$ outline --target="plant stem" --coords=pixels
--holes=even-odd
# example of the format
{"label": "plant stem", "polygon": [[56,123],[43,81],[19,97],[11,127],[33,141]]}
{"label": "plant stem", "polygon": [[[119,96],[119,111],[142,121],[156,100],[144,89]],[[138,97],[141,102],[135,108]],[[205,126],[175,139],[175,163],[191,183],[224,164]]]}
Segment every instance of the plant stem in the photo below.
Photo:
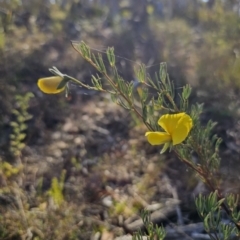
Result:
{"label": "plant stem", "polygon": [[83,87],[91,90],[100,90],[106,92],[104,89],[98,89],[94,87],[92,87],[88,85],[86,85],[80,81],[68,75],[65,75],[66,77],[70,79],[70,80]]}
{"label": "plant stem", "polygon": [[[222,194],[218,188],[214,187],[211,181],[204,173],[201,168],[197,167],[196,167],[192,164],[186,159],[181,157],[177,151],[175,149],[174,151],[180,160],[182,161],[188,166],[196,172],[203,178],[205,183],[213,192],[217,191],[217,193],[218,201],[222,199],[224,199],[223,198]],[[221,206],[230,218],[232,218],[232,212],[224,202],[221,205]],[[239,232],[240,232],[240,226],[236,222],[232,220],[234,223]]]}
{"label": "plant stem", "polygon": [[[126,101],[138,117],[144,120],[142,115],[136,108],[132,103],[118,87],[112,80],[108,75],[106,72],[101,72],[103,76],[104,76],[115,91],[119,93],[122,98]],[[89,58],[84,58],[83,54],[75,48],[73,49],[77,50],[80,55],[95,68],[98,69],[97,65]],[[145,124],[149,130],[153,130],[149,123],[145,122]],[[83,86],[85,85],[81,83],[81,82],[76,79],[73,78],[73,81],[77,82]],[[93,88],[93,89],[97,90],[94,88]],[[86,88],[86,85],[85,86]]]}

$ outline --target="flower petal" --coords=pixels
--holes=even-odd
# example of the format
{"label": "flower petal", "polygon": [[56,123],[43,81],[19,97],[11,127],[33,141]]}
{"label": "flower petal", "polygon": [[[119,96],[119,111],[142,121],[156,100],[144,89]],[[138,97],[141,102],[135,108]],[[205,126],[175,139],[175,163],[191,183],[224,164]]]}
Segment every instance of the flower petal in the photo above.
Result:
{"label": "flower petal", "polygon": [[145,136],[147,137],[148,142],[152,145],[160,145],[171,141],[171,137],[168,133],[160,132],[146,132]]}
{"label": "flower petal", "polygon": [[183,116],[187,114],[184,113],[180,113],[176,114],[166,114],[162,116],[161,117],[158,122],[158,123],[165,131],[171,135],[172,135],[172,134],[178,123],[178,122],[182,117]]}
{"label": "flower petal", "polygon": [[184,141],[188,135],[193,125],[192,120],[190,116],[184,113],[183,113],[176,126],[171,135],[172,136],[172,140],[173,144],[174,145],[178,144]]}
{"label": "flower petal", "polygon": [[51,76],[53,77],[48,77],[39,79],[37,84],[38,84],[39,89],[43,92],[49,94],[56,94],[61,92],[64,91],[65,87],[66,86],[62,87],[64,88],[58,89],[57,88],[62,80],[63,80],[63,78],[59,76]]}

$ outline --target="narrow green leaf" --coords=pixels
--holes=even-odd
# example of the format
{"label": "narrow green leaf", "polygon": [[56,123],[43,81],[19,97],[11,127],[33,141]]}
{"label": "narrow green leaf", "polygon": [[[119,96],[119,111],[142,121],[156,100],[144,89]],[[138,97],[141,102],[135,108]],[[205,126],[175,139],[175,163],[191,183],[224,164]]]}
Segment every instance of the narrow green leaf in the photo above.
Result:
{"label": "narrow green leaf", "polygon": [[69,81],[69,79],[65,77],[63,79],[59,84],[57,88],[58,89],[64,88]]}
{"label": "narrow green leaf", "polygon": [[164,85],[166,83],[167,71],[167,64],[163,62],[164,63],[160,63],[160,69],[159,73],[160,79]]}

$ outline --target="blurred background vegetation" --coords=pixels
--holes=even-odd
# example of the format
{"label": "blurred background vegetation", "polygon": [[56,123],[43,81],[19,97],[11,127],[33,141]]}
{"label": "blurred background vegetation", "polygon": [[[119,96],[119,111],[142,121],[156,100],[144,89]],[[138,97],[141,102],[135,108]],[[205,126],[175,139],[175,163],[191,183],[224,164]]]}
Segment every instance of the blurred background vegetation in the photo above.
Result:
{"label": "blurred background vegetation", "polygon": [[170,77],[178,88],[188,82],[193,88],[192,102],[205,102],[205,111],[202,117],[203,124],[210,118],[219,123],[214,130],[224,139],[221,148],[224,191],[239,192],[240,187],[238,183],[240,143],[240,6],[240,0],[117,0],[0,0],[0,213],[0,239],[111,239],[130,231],[124,221],[148,205],[159,201],[174,194],[167,187],[163,187],[167,177],[173,188],[181,192],[178,197],[181,201],[181,208],[187,212],[188,222],[195,221],[188,215],[194,211],[192,191],[196,194],[202,189],[197,179],[177,162],[171,154],[159,157],[159,149],[148,146],[144,136],[145,129],[133,116],[111,103],[108,97],[72,86],[70,95],[67,99],[63,95],[51,96],[41,94],[36,84],[38,78],[49,76],[48,67],[55,66],[65,73],[88,83],[94,71],[71,47],[70,41],[84,41],[97,51],[104,52],[108,46],[114,46],[117,57],[117,66],[125,81],[135,80],[134,67],[141,62],[147,65],[150,76],[159,70],[159,62],[167,62]]}

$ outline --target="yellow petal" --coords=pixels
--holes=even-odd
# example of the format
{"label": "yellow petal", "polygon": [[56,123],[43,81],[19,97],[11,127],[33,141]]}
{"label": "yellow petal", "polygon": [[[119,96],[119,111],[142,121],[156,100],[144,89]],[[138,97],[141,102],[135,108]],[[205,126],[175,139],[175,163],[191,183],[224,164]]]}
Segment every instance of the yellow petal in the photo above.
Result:
{"label": "yellow petal", "polygon": [[180,113],[176,114],[168,114],[164,115],[159,119],[158,124],[170,135],[171,135],[173,145],[179,144],[180,143],[185,140],[189,133],[192,127],[192,120],[190,116],[185,113]]}
{"label": "yellow petal", "polygon": [[65,85],[63,88],[59,89],[57,89],[57,88],[62,80],[63,80],[63,78],[59,76],[51,76],[53,77],[48,77],[39,79],[37,84],[41,91],[48,94],[56,94],[61,92],[65,90]]}
{"label": "yellow petal", "polygon": [[185,113],[180,113],[176,114],[166,114],[162,116],[161,117],[158,122],[158,123],[165,131],[171,135],[175,128],[178,122],[182,117]]}
{"label": "yellow petal", "polygon": [[160,145],[171,141],[171,137],[168,133],[160,132],[146,132],[145,136],[147,137],[148,142],[152,145]]}
{"label": "yellow petal", "polygon": [[192,120],[190,116],[184,113],[179,120],[175,128],[172,133],[172,141],[173,145],[174,145],[178,144],[184,141],[188,135],[193,125]]}

